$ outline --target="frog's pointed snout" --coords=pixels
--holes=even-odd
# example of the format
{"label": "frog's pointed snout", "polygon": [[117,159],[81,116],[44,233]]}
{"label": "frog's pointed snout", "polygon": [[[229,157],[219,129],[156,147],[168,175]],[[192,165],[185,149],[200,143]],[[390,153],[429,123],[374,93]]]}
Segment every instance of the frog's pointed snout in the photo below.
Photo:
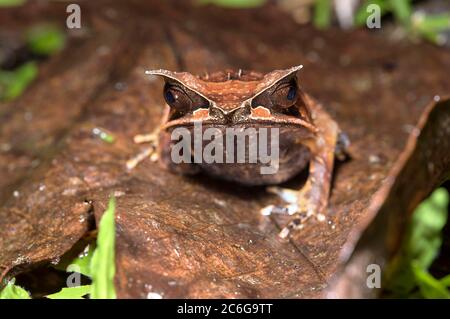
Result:
{"label": "frog's pointed snout", "polygon": [[244,105],[235,106],[221,105],[223,106],[212,105],[209,110],[209,115],[214,118],[219,119],[227,123],[236,123],[240,121],[249,117],[251,113],[250,106],[246,104]]}

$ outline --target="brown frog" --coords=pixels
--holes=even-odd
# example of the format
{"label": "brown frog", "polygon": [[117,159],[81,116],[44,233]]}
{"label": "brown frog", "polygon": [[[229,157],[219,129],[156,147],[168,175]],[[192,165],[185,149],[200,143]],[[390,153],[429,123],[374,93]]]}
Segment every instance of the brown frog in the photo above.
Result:
{"label": "brown frog", "polygon": [[[271,205],[262,209],[261,214],[284,213],[292,215],[292,219],[280,233],[281,238],[287,237],[291,229],[301,229],[309,218],[314,216],[320,221],[324,220],[328,201],[335,156],[344,157],[348,140],[331,117],[313,98],[301,90],[298,81],[298,73],[302,66],[297,66],[284,70],[276,70],[267,74],[263,74],[253,71],[231,70],[198,76],[185,72],[173,72],[165,70],[146,71],[146,74],[161,76],[165,81],[163,92],[166,103],[166,109],[161,126],[152,134],[134,136],[135,143],[152,143],[142,153],[127,162],[127,167],[131,169],[149,155],[153,160],[158,160],[169,170],[184,174],[192,174],[201,171],[212,176],[248,185],[275,185],[286,181],[299,173],[309,165],[309,174],[306,182],[300,190],[290,190],[274,186],[268,187],[268,191],[277,194],[283,198],[287,205],[281,206]],[[200,131],[205,135],[207,128],[214,128],[219,132],[214,138],[227,135],[230,129],[234,129],[233,134],[249,129],[246,136],[249,142],[245,146],[245,154],[243,159],[237,159],[234,153],[231,161],[207,161],[197,160],[180,162],[174,159],[174,146],[180,141],[180,133],[174,139],[174,131],[181,128],[195,134],[195,125],[202,124]],[[270,153],[278,152],[274,167],[271,173],[262,174],[262,161],[248,161],[252,143],[268,143],[264,146]],[[233,143],[215,149],[214,158],[222,158],[219,153],[229,154],[230,145],[236,148],[236,141],[233,136]],[[261,139],[261,128],[276,130],[277,134],[271,141]],[[188,141],[190,153],[186,155],[184,150],[183,158],[191,159],[195,142]],[[200,141],[200,147],[207,147],[207,140],[213,140],[211,136]],[[277,136],[277,143],[272,143]]]}

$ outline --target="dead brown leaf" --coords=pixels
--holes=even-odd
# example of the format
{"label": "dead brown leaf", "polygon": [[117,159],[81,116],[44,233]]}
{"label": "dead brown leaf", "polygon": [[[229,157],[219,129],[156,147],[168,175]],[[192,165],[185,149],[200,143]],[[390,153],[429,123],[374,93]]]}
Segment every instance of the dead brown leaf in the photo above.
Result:
{"label": "dead brown leaf", "polygon": [[[239,11],[208,7],[171,6],[167,1],[97,2],[86,4],[85,22],[88,33],[79,38],[72,38],[66,51],[43,64],[39,80],[16,102],[0,106],[8,111],[0,114],[0,143],[8,143],[12,148],[0,154],[0,267],[2,278],[58,258],[70,249],[89,229],[92,212],[98,222],[111,194],[117,196],[116,285],[118,296],[124,298],[145,298],[150,291],[168,298],[256,297],[267,298],[293,298],[373,296],[373,292],[349,288],[349,272],[360,275],[354,285],[361,288],[367,263],[376,260],[384,265],[396,248],[407,217],[415,207],[450,171],[449,144],[450,110],[448,100],[432,106],[434,97],[450,93],[450,52],[426,44],[418,45],[390,40],[386,34],[361,31],[344,32],[335,30],[320,32],[309,27],[301,27],[274,7]],[[149,81],[144,75],[144,69],[165,68],[198,73],[232,67],[265,71],[299,64],[306,65],[300,81],[308,92],[324,104],[351,139],[350,160],[336,167],[329,214],[332,223],[312,224],[286,244],[276,237],[286,219],[268,219],[259,214],[259,209],[274,199],[261,189],[250,189],[203,177],[186,177],[170,174],[148,160],[129,173],[124,162],[139,150],[131,141],[134,134],[151,131],[158,124],[162,109],[161,83]],[[30,4],[22,8],[0,13],[26,17],[31,11],[38,16],[62,7],[61,3],[40,7]],[[91,132],[96,127],[107,129],[117,138],[114,144],[104,143]],[[33,114],[32,121],[26,121],[26,111]],[[8,28],[8,19],[1,19]]]}

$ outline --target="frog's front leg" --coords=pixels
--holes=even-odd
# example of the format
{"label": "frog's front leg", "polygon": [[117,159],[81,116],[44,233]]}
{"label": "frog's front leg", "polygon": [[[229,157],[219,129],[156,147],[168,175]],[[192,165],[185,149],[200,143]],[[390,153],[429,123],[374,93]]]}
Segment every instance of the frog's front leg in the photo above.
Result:
{"label": "frog's front leg", "polygon": [[159,129],[160,128],[156,128],[152,133],[148,134],[139,134],[133,137],[133,141],[138,144],[145,143],[150,144],[140,152],[134,156],[126,162],[126,167],[130,170],[134,168],[141,162],[147,158],[150,158],[155,163],[158,159]]}
{"label": "frog's front leg", "polygon": [[175,163],[172,159],[172,150],[171,146],[173,141],[169,132],[157,128],[155,131],[149,134],[139,134],[134,137],[134,142],[138,144],[144,143],[148,143],[149,145],[136,155],[129,159],[126,163],[127,168],[130,170],[134,168],[148,157],[153,162],[158,162],[164,169],[181,174],[191,175],[199,172],[199,167],[192,163]]}
{"label": "frog's front leg", "polygon": [[312,217],[314,217],[321,222],[326,219],[325,212],[328,205],[331,184],[334,154],[334,150],[319,154],[312,158],[310,165],[309,176],[307,181],[300,191],[298,191],[296,200],[297,210],[292,216],[292,218],[282,230],[279,235],[282,239],[288,236],[291,230],[302,229],[306,221]]}
{"label": "frog's front leg", "polygon": [[282,230],[279,235],[282,238],[286,238],[289,234],[291,230],[298,230],[303,228],[307,220],[314,216],[319,221],[324,221],[326,218],[324,214],[328,203],[331,181],[332,163],[322,157],[316,157],[312,159],[310,166],[309,178],[301,190],[297,191],[276,187],[269,187],[268,191],[281,197],[287,204],[284,206],[279,206],[271,205],[266,207],[261,211],[263,215],[269,215],[275,213],[284,214],[288,214],[292,216],[291,220],[288,223]]}
{"label": "frog's front leg", "polygon": [[313,114],[316,122],[319,129],[316,136],[312,139],[304,142],[309,148],[312,155],[309,168],[309,175],[305,184],[301,189],[297,191],[285,189],[278,187],[272,187],[268,188],[269,191],[278,195],[288,204],[282,207],[272,205],[265,208],[260,212],[264,215],[268,215],[272,213],[286,213],[293,216],[279,234],[280,237],[286,238],[292,230],[302,229],[306,221],[313,217],[320,221],[324,221],[329,198],[336,147],[339,133],[339,129],[336,123],[332,120],[330,116],[317,106]]}

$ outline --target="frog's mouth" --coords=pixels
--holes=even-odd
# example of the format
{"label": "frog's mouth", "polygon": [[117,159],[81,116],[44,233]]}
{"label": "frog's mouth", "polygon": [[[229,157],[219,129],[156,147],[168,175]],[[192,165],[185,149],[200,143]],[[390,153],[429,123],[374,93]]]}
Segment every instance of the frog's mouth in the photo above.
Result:
{"label": "frog's mouth", "polygon": [[193,126],[197,123],[201,122],[202,126],[215,127],[281,127],[300,128],[315,133],[318,131],[307,112],[301,112],[297,103],[288,108],[268,108],[261,105],[257,106],[251,106],[251,104],[244,102],[241,106],[225,109],[213,104],[206,108],[198,108],[190,114],[181,114],[175,110],[171,110],[171,114],[169,114],[169,121],[162,126],[162,130],[173,129],[180,127],[188,127]]}
{"label": "frog's mouth", "polygon": [[172,130],[176,128],[183,127],[189,128],[201,123],[203,127],[221,128],[226,127],[266,127],[270,128],[277,127],[284,127],[304,129],[313,133],[317,133],[317,128],[310,122],[300,117],[282,113],[271,114],[261,110],[261,109],[256,108],[253,112],[244,116],[218,117],[211,116],[209,111],[206,109],[202,109],[190,115],[174,119],[169,121],[160,128],[163,130]]}

